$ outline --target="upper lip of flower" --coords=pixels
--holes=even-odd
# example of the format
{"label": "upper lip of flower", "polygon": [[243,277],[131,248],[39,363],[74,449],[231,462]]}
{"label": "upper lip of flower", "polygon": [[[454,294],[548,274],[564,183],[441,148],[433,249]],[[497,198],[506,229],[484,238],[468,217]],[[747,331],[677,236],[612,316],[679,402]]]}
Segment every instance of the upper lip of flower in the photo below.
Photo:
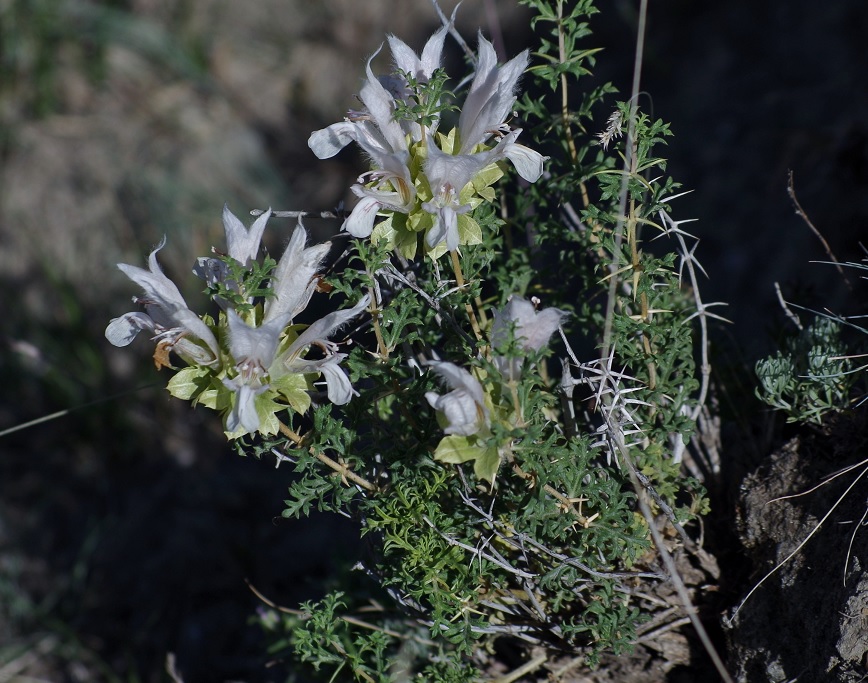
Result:
{"label": "upper lip of flower", "polygon": [[229,209],[228,204],[224,204],[222,220],[224,225],[228,251],[228,255],[245,267],[257,258],[262,235],[271,214],[270,208],[259,216],[248,229],[243,224]]}
{"label": "upper lip of flower", "polygon": [[[492,345],[495,349],[502,346],[509,341],[510,328],[512,325],[515,340],[521,352],[538,351],[547,344],[551,336],[558,328],[563,318],[569,314],[565,311],[551,307],[538,311],[530,301],[519,296],[511,296],[505,307],[495,312],[490,335]],[[515,379],[524,356],[520,355],[516,357],[494,356],[494,362],[506,380]]]}
{"label": "upper lip of flower", "polygon": [[306,248],[307,233],[300,219],[280,260],[271,275],[271,287],[274,295],[267,300],[265,306],[265,322],[288,314],[288,320],[292,320],[299,313],[305,309],[311,298],[315,287],[315,276],[332,245],[329,241]]}
{"label": "upper lip of flower", "polygon": [[133,299],[145,306],[146,313],[129,313],[111,320],[105,334],[111,343],[120,346],[128,345],[141,329],[148,328],[171,347],[178,345],[184,337],[192,337],[204,343],[208,349],[200,347],[202,354],[190,344],[182,345],[181,349],[202,364],[211,364],[219,359],[219,349],[216,338],[206,324],[189,308],[177,287],[163,272],[155,256],[166,244],[165,236],[148,257],[149,270],[126,264],[118,264],[118,268],[144,290],[144,296]]}
{"label": "upper lip of flower", "polygon": [[[393,55],[400,80],[405,82],[405,74],[412,76],[418,83],[427,83],[441,65],[443,48],[448,26],[443,26],[434,33],[427,41],[420,57],[401,40],[392,35],[387,38]],[[403,128],[415,142],[421,141],[425,131],[419,123],[410,121],[402,121]],[[431,132],[435,131],[439,124],[439,116],[435,118],[428,128]],[[456,12],[453,12],[453,21]]]}
{"label": "upper lip of flower", "polygon": [[266,320],[259,326],[251,326],[244,322],[236,312],[230,309],[226,312],[229,329],[229,348],[239,374],[247,384],[260,380],[265,375],[274,362],[281,334],[289,321],[289,314],[285,313],[279,317]]}
{"label": "upper lip of flower", "polygon": [[442,56],[442,51],[448,27],[443,25],[428,39],[420,57],[401,40],[393,35],[388,36],[389,45],[399,72],[412,74],[418,81],[426,81],[431,78],[435,70],[440,67]]}
{"label": "upper lip of flower", "polygon": [[499,68],[496,53],[493,46],[480,32],[478,38],[478,55],[476,73],[462,108],[459,120],[459,128],[461,135],[461,146],[459,153],[464,154],[469,152],[478,144],[488,139],[494,130],[500,129],[516,100],[515,92],[519,78],[527,66],[529,58],[527,49]]}

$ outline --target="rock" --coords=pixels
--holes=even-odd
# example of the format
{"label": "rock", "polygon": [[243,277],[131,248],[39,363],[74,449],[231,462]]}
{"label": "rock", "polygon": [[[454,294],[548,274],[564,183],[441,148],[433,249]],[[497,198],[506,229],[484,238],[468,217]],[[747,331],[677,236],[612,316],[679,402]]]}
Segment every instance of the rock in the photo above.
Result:
{"label": "rock", "polygon": [[[849,683],[865,679],[868,641],[868,575],[865,571],[867,531],[855,527],[864,521],[866,487],[864,455],[864,437],[857,418],[838,418],[827,430],[794,437],[743,482],[737,522],[740,540],[755,569],[744,595],[779,563],[783,565],[766,579],[744,604],[731,623],[724,620],[730,647],[730,669],[739,683],[761,683],[796,680]],[[835,480],[829,477],[849,465],[858,465]],[[799,547],[821,522],[821,528]],[[844,495],[858,477],[857,485]]]}

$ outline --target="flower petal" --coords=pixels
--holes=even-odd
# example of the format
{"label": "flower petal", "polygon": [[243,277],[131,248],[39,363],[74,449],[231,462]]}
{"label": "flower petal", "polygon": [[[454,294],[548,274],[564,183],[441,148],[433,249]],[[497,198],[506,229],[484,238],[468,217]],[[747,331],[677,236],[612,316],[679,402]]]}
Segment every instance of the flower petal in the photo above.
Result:
{"label": "flower petal", "polygon": [[527,49],[498,69],[495,48],[479,33],[479,51],[476,74],[464,103],[459,120],[462,154],[470,152],[475,145],[484,141],[503,124],[515,101],[515,90],[519,79],[529,61]]}
{"label": "flower petal", "polygon": [[349,143],[357,139],[358,133],[357,127],[353,122],[343,121],[331,125],[326,128],[315,131],[309,136],[308,143],[309,147],[319,159],[325,159],[333,157]]}
{"label": "flower petal", "polygon": [[[425,237],[426,243],[431,249],[440,244],[446,239],[447,229],[447,221],[443,214],[443,210],[427,202],[421,206],[424,210],[430,213],[434,216],[434,224],[428,231]],[[456,220],[456,233],[457,231],[457,218]]]}
{"label": "flower petal", "polygon": [[327,394],[329,401],[336,405],[344,405],[348,403],[352,397],[359,395],[354,390],[351,384],[350,379],[344,370],[340,368],[339,363],[347,354],[335,354],[320,365],[319,370],[321,371],[327,386]]}
{"label": "flower petal", "polygon": [[231,380],[223,379],[224,385],[236,392],[236,399],[235,404],[230,412],[226,417],[226,432],[233,433],[242,427],[249,433],[256,433],[259,429],[260,423],[258,413],[256,409],[255,400],[258,395],[267,389],[267,385],[253,386]]}
{"label": "flower petal", "polygon": [[521,330],[524,341],[524,345],[528,349],[536,351],[540,350],[543,346],[547,345],[552,335],[558,328],[562,320],[568,313],[559,309],[553,308],[548,308],[537,313],[533,322],[533,324]]}
{"label": "flower petal", "polygon": [[317,342],[327,346],[328,338],[341,327],[366,309],[370,301],[370,297],[366,294],[354,307],[333,312],[316,321],[303,331],[282,356],[287,368],[291,368],[295,360],[305,348]]}
{"label": "flower petal", "polygon": [[117,347],[123,347],[128,345],[133,341],[140,331],[147,330],[153,332],[155,327],[154,322],[147,314],[139,312],[131,312],[110,321],[105,331],[105,336],[110,343]]}
{"label": "flower petal", "polygon": [[[424,47],[421,57],[421,70],[425,77],[430,79],[436,69],[440,67],[442,60],[442,52],[447,31],[447,26],[444,26],[439,29],[429,38]],[[454,21],[456,7],[449,25]]]}
{"label": "flower petal", "polygon": [[496,350],[506,344],[509,340],[510,328],[514,328],[513,333],[518,347],[522,353],[516,357],[494,356],[494,363],[506,380],[517,379],[523,359],[524,353],[532,350],[537,351],[547,344],[552,335],[558,328],[562,320],[569,313],[556,308],[548,308],[538,312],[530,301],[518,296],[512,296],[504,308],[495,312],[491,333],[492,347]]}
{"label": "flower petal", "polygon": [[436,373],[445,380],[452,389],[461,389],[467,392],[471,397],[485,412],[487,420],[487,409],[485,408],[484,393],[481,385],[477,379],[468,371],[452,363],[443,361],[433,361],[426,364]]}
{"label": "flower petal", "polygon": [[156,248],[150,253],[148,261],[149,270],[126,264],[118,264],[118,268],[145,291],[146,298],[169,310],[179,307],[187,308],[186,303],[177,287],[163,272],[156,258],[156,253],[166,245],[165,235]]}
{"label": "flower petal", "polygon": [[256,219],[249,229],[230,211],[228,204],[224,204],[223,213],[223,221],[227,244],[228,255],[245,267],[249,265],[251,261],[256,260],[260,246],[261,238],[268,220],[272,214],[270,208]]}
{"label": "flower petal", "polygon": [[485,421],[481,419],[479,407],[469,392],[462,389],[457,389],[441,396],[433,392],[426,392],[425,397],[431,407],[444,415],[448,424],[443,430],[445,434],[453,434],[467,436],[478,433]]}
{"label": "flower petal", "polygon": [[290,241],[272,275],[271,284],[274,296],[266,300],[264,323],[287,315],[290,321],[307,307],[315,287],[315,277],[332,244],[328,242],[305,248],[307,234],[300,219]]}
{"label": "flower petal", "polygon": [[459,245],[459,237],[457,215],[456,211],[450,207],[444,207],[440,212],[440,220],[444,225],[445,239],[448,251],[455,251]]}
{"label": "flower petal", "polygon": [[199,257],[192,270],[194,274],[204,280],[209,287],[225,281],[229,272],[228,268],[225,262],[217,258],[209,257]]}
{"label": "flower petal", "polygon": [[[516,170],[521,177],[529,182],[536,182],[541,176],[543,172],[543,162],[548,158],[532,149],[516,143],[511,143],[503,151],[504,156],[511,161]],[[515,132],[520,132],[520,128]]]}
{"label": "flower petal", "polygon": [[360,238],[365,238],[371,235],[376,215],[380,208],[380,203],[377,198],[369,196],[364,196],[356,205],[351,213],[344,222],[342,226],[342,230],[346,231],[355,237]]}

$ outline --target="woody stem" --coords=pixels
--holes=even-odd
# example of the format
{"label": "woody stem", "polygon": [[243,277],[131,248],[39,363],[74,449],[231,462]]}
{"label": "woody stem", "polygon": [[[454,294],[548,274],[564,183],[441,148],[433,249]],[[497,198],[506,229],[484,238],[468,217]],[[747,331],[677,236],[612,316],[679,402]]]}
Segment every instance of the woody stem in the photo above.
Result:
{"label": "woody stem", "polygon": [[[316,451],[312,448],[308,451],[321,462],[338,473],[344,478],[360,486],[364,489],[371,492],[377,492],[377,487],[362,477],[356,474],[345,465],[341,464],[324,454]],[[278,420],[278,425],[280,432],[298,446],[302,444],[303,438],[288,426]]]}

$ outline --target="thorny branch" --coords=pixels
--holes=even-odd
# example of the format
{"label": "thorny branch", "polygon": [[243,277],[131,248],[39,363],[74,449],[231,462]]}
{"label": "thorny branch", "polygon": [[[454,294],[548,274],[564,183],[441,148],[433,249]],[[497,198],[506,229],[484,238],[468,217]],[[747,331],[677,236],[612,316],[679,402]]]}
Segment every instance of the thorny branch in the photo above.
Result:
{"label": "thorny branch", "polygon": [[491,512],[485,511],[469,494],[469,488],[465,480],[465,490],[461,491],[461,496],[463,503],[476,512],[485,526],[495,533],[500,541],[520,553],[526,553],[525,545],[538,551],[537,556],[544,555],[575,567],[595,578],[614,579],[624,579],[641,578],[664,579],[664,574],[652,572],[608,572],[598,571],[575,559],[557,552],[538,542],[525,533],[518,530],[513,527],[494,518]]}
{"label": "thorny branch", "polygon": [[[603,409],[603,405],[610,404],[618,394],[603,394],[600,412],[605,422],[604,427],[614,457],[620,455],[618,462],[625,465],[636,493],[641,511],[646,520],[652,538],[671,581],[684,606],[689,618],[720,675],[726,683],[733,682],[702,624],[696,616],[696,610],[672,557],[659,531],[644,494],[646,490],[637,476],[637,471],[630,454],[630,445],[625,438],[628,434],[624,429],[624,424],[611,409]],[[636,174],[636,121],[648,4],[647,0],[641,0],[630,105],[624,172],[620,195],[620,209],[615,234],[615,255],[620,255],[627,213],[628,195],[628,177]],[[610,267],[610,278],[601,358],[606,358],[611,353],[611,338],[618,284],[619,263],[615,260]],[[702,381],[700,399],[691,419],[696,423],[707,393],[710,368],[707,353],[708,341],[704,318],[709,315],[697,295],[697,309],[702,327]],[[682,262],[686,264],[695,287],[696,283],[693,255],[681,238]],[[599,367],[610,371],[611,365],[607,364]]]}

